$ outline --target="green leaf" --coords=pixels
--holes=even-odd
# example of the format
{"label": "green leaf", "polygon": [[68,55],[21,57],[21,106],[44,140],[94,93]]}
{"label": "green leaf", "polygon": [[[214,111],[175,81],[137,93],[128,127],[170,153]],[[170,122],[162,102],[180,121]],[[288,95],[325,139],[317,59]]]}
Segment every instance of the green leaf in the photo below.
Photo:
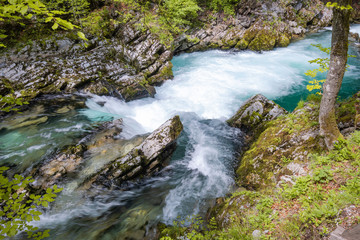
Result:
{"label": "green leaf", "polygon": [[49,22],[54,18],[52,17],[48,17],[45,19],[45,23]]}
{"label": "green leaf", "polygon": [[11,228],[8,234],[10,236],[15,236],[17,233],[17,229],[13,227],[14,228]]}
{"label": "green leaf", "polygon": [[42,201],[41,204],[43,207],[48,207],[48,202],[44,201]]}
{"label": "green leaf", "polygon": [[12,196],[13,200],[14,199],[18,198],[18,194],[16,193],[15,192]]}
{"label": "green leaf", "polygon": [[74,29],[74,25],[71,23],[67,21],[60,18],[56,18],[57,23],[63,27],[64,28],[68,30],[69,28],[70,30]]}
{"label": "green leaf", "polygon": [[23,6],[20,11],[21,14],[24,15],[25,15],[25,14],[28,10],[28,6]]}
{"label": "green leaf", "polygon": [[58,23],[54,23],[54,25],[52,27],[53,30],[56,30],[58,27],[59,26]]}
{"label": "green leaf", "polygon": [[78,30],[77,34],[79,37],[81,39],[85,41],[88,41],[88,39],[86,38],[84,33],[79,31]]}
{"label": "green leaf", "polygon": [[67,13],[63,11],[54,10],[50,12],[57,15],[61,15]]}

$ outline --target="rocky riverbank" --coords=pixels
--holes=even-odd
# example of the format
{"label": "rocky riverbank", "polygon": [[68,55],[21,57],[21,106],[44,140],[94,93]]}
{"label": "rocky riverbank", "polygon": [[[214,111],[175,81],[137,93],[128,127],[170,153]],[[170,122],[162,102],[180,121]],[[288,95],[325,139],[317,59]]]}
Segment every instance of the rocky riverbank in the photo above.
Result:
{"label": "rocky riverbank", "polygon": [[[239,189],[229,198],[219,199],[218,204],[213,210],[213,215],[216,219],[219,226],[226,227],[233,226],[233,216],[249,218],[250,225],[246,231],[256,239],[261,236],[292,237],[299,239],[327,239],[339,224],[345,228],[349,228],[358,222],[356,218],[360,214],[358,201],[347,197],[343,191],[354,191],[350,189],[346,189],[352,181],[358,181],[358,173],[352,166],[357,164],[359,152],[358,131],[351,135],[358,126],[359,113],[354,111],[359,92],[352,98],[339,104],[337,110],[338,125],[344,136],[350,136],[348,141],[340,142],[330,154],[324,154],[325,147],[322,139],[319,135],[318,114],[318,101],[316,97],[306,102],[300,102],[296,110],[269,122],[266,128],[241,158],[237,172]],[[265,227],[260,230],[255,228],[248,231],[257,224],[251,223],[251,218],[256,216],[260,217],[267,214],[270,220],[263,219]],[[270,201],[264,203],[264,198]],[[303,201],[302,196],[308,200]]]}
{"label": "rocky riverbank", "polygon": [[[90,32],[86,33],[89,39],[87,46],[80,42],[70,33],[58,33],[52,36],[32,36],[33,39],[2,50],[0,64],[0,94],[4,96],[13,93],[18,97],[22,96],[26,100],[30,100],[44,94],[85,92],[113,96],[129,101],[140,98],[151,97],[156,93],[154,87],[173,77],[171,59],[174,54],[212,49],[230,49],[239,50],[248,49],[256,51],[270,50],[276,47],[285,47],[294,39],[302,37],[309,32],[316,31],[331,24],[332,13],[330,9],[325,8],[322,1],[262,1],[248,0],[236,7],[234,15],[226,15],[220,12],[214,12],[204,9],[200,12],[196,25],[191,27],[183,34],[174,37],[170,44],[164,45],[158,34],[146,29],[137,29],[141,17],[135,14],[133,18],[124,23],[120,22],[108,29],[109,39],[101,39]],[[122,16],[115,14],[110,14],[110,18],[115,21]],[[354,15],[353,21],[357,20],[359,16]]]}
{"label": "rocky riverbank", "polygon": [[[248,141],[250,145],[249,149],[239,157],[239,165],[236,172],[237,178],[237,189],[226,197],[217,199],[215,206],[208,213],[208,224],[206,229],[200,230],[196,227],[199,223],[195,218],[191,226],[184,226],[179,223],[175,226],[162,228],[162,236],[177,240],[179,236],[195,236],[200,239],[327,239],[337,233],[331,233],[340,226],[343,231],[357,225],[360,214],[359,199],[360,195],[358,166],[360,157],[360,134],[355,129],[359,127],[359,112],[356,108],[360,92],[351,98],[338,104],[336,114],[339,128],[347,139],[339,141],[331,152],[326,152],[323,140],[319,135],[319,125],[317,120],[319,112],[319,97],[311,94],[306,102],[300,101],[297,108],[290,114],[283,111],[270,119],[265,116],[273,116],[270,112],[275,111],[279,113],[279,106],[259,95],[252,97],[240,108],[237,114],[230,119],[229,123],[246,131],[251,136]],[[259,134],[256,127],[260,124],[262,129]]]}

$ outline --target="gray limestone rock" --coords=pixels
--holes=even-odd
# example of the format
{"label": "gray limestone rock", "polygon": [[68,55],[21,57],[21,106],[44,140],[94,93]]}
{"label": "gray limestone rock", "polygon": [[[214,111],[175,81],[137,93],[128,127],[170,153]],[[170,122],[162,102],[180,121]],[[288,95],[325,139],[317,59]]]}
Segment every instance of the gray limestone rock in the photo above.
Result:
{"label": "gray limestone rock", "polygon": [[176,141],[180,134],[183,128],[179,116],[176,116],[170,119],[149,135],[141,144],[133,149],[126,155],[111,162],[100,171],[89,178],[82,184],[82,188],[86,189],[90,188],[92,184],[109,188],[119,186],[126,181],[131,180],[140,175],[148,175],[154,172],[164,165],[166,160],[168,160],[176,148]]}
{"label": "gray limestone rock", "polygon": [[230,126],[239,128],[240,129],[247,134],[251,136],[255,136],[259,134],[263,129],[266,123],[278,117],[279,116],[287,113],[287,111],[272,101],[268,100],[267,98],[260,94],[259,94],[252,97],[245,102],[240,108],[234,116],[227,121]]}

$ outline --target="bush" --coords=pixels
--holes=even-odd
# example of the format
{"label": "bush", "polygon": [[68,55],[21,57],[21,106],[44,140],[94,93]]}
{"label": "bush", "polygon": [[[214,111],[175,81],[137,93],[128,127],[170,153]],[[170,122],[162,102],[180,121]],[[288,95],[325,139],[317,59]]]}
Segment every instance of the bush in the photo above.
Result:
{"label": "bush", "polygon": [[39,207],[48,207],[49,203],[54,201],[57,193],[63,190],[55,185],[52,189],[48,188],[45,194],[41,195],[30,194],[29,184],[34,181],[31,177],[25,178],[17,174],[10,180],[2,174],[9,168],[5,167],[0,167],[0,239],[14,236],[22,231],[26,231],[29,238],[38,239],[42,239],[49,236],[49,230],[41,231],[29,224],[32,221],[39,221],[40,219],[41,212],[36,209]]}

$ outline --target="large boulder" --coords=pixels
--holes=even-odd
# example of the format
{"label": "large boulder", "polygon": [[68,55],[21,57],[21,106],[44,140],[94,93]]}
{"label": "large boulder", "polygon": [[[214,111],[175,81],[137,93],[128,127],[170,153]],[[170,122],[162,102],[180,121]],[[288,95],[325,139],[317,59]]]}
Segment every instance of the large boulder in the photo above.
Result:
{"label": "large boulder", "polygon": [[230,126],[238,128],[244,132],[248,136],[248,140],[251,141],[263,131],[269,121],[273,120],[278,117],[282,115],[287,113],[287,111],[272,101],[267,99],[264,95],[259,94],[252,97],[245,102],[240,108],[234,116],[230,118],[227,122]]}
{"label": "large boulder", "polygon": [[305,171],[308,158],[311,154],[321,152],[324,146],[319,133],[318,114],[319,110],[318,105],[312,103],[304,103],[304,106],[296,109],[291,113],[276,119],[269,122],[267,127],[252,144],[249,150],[244,153],[240,160],[240,165],[236,171],[238,184],[249,189],[254,189],[265,188],[276,185],[281,178],[286,175],[300,175]]}
{"label": "large boulder", "polygon": [[168,160],[176,148],[176,141],[180,134],[183,128],[183,126],[178,115],[167,121],[152,133],[138,146],[133,149],[126,155],[113,161],[105,166],[103,169],[86,180],[82,185],[82,189],[89,189],[92,185],[103,186],[110,189],[116,186],[120,186],[123,182],[134,179],[136,177],[150,174],[162,167],[164,163]]}

